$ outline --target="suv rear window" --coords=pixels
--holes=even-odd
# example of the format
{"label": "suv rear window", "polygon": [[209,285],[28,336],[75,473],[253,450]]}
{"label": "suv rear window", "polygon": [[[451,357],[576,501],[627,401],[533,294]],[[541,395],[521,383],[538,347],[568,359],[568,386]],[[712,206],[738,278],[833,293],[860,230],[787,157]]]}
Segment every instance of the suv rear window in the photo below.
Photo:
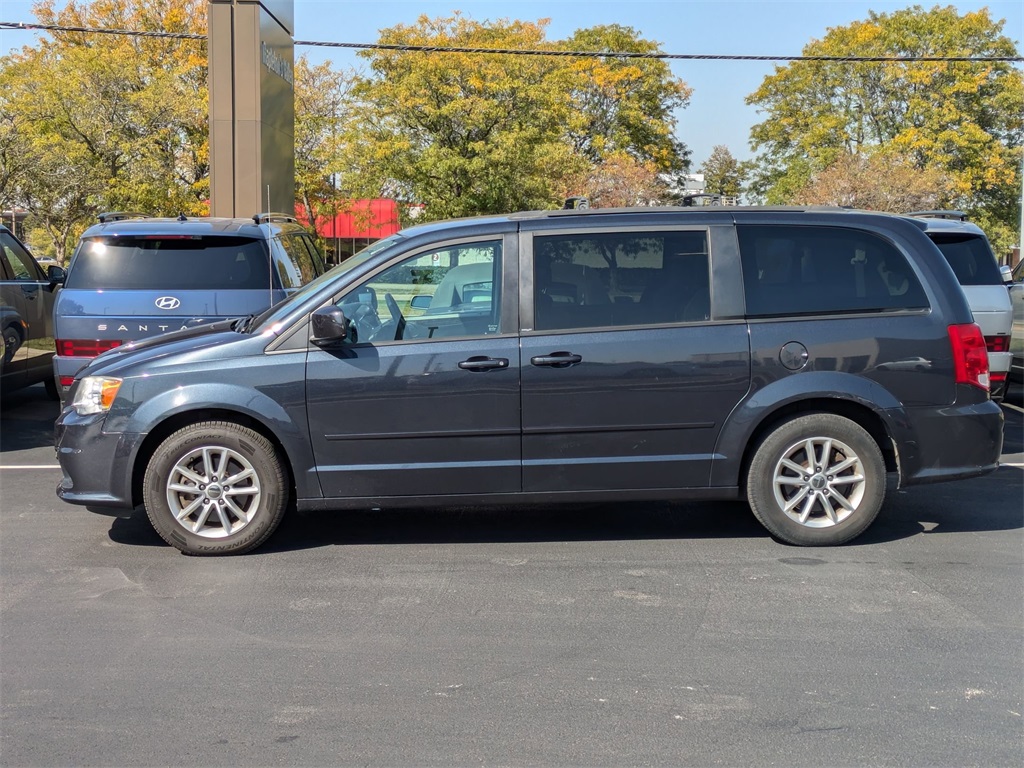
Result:
{"label": "suv rear window", "polygon": [[66,288],[113,290],[195,290],[218,289],[266,289],[270,282],[267,247],[264,241],[238,237],[166,236],[151,235],[147,236],[114,236],[89,238],[82,241],[67,278]]}
{"label": "suv rear window", "polygon": [[1003,281],[987,239],[976,234],[953,234],[927,233],[948,261],[961,285],[1001,285]]}

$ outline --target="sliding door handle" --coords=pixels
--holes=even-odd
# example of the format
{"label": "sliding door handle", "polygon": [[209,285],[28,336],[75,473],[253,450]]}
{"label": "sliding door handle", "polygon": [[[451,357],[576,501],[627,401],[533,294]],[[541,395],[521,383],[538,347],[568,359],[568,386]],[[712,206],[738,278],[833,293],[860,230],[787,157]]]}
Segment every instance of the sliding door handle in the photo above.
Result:
{"label": "sliding door handle", "polygon": [[464,361],[458,363],[458,368],[473,371],[481,371],[507,368],[509,364],[507,359],[483,357],[484,356],[472,357]]}

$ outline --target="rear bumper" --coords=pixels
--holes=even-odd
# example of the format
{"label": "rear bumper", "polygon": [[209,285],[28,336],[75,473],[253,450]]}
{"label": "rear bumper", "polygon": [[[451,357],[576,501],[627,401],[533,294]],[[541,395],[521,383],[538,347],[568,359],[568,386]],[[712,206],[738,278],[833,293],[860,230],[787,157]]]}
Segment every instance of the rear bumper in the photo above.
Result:
{"label": "rear bumper", "polygon": [[989,352],[988,356],[990,372],[990,392],[992,399],[998,401],[1002,400],[1005,394],[1008,377],[1011,370],[1012,358],[1012,354],[1008,351],[1006,352]]}
{"label": "rear bumper", "polygon": [[994,402],[987,400],[979,403],[930,408],[914,408],[903,411],[906,421],[897,427],[904,434],[895,436],[900,450],[900,464],[901,484],[906,485],[941,482],[984,475],[997,469],[1002,448],[1004,415],[1001,408]]}
{"label": "rear bumper", "polygon": [[62,386],[62,379],[70,378],[71,379],[94,358],[82,357],[63,357],[56,354],[53,359],[53,369],[55,381],[62,400],[65,400],[71,386]]}
{"label": "rear bumper", "polygon": [[135,455],[145,435],[130,433],[104,433],[105,414],[79,416],[72,408],[65,408],[55,424],[55,448],[63,476],[56,490],[58,497],[72,504],[132,509],[132,468]]}

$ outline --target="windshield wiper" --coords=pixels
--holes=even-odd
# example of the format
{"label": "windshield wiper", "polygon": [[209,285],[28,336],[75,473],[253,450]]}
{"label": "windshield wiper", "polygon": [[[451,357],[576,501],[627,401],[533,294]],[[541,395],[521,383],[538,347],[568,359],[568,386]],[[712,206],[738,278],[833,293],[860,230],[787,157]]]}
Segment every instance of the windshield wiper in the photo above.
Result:
{"label": "windshield wiper", "polygon": [[233,331],[241,333],[247,333],[256,315],[254,314],[247,315],[249,316],[239,318],[233,322],[231,327]]}

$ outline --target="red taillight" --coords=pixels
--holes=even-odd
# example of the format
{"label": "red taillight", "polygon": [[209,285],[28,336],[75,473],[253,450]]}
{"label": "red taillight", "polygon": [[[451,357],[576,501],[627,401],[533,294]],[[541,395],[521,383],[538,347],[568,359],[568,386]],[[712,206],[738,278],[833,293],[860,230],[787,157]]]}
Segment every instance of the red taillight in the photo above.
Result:
{"label": "red taillight", "polygon": [[99,340],[77,339],[56,339],[56,345],[57,355],[64,357],[95,357],[102,353],[119,346],[124,342],[120,340]]}
{"label": "red taillight", "polygon": [[988,353],[985,341],[980,329],[975,323],[950,325],[948,331],[952,348],[956,383],[971,385],[989,391],[989,374]]}
{"label": "red taillight", "polygon": [[1009,351],[1009,336],[1002,335],[1000,336],[988,336],[984,337],[988,352],[993,352],[993,353]]}
{"label": "red taillight", "polygon": [[60,384],[62,388],[66,390],[73,384],[74,380],[74,376],[60,376]]}

